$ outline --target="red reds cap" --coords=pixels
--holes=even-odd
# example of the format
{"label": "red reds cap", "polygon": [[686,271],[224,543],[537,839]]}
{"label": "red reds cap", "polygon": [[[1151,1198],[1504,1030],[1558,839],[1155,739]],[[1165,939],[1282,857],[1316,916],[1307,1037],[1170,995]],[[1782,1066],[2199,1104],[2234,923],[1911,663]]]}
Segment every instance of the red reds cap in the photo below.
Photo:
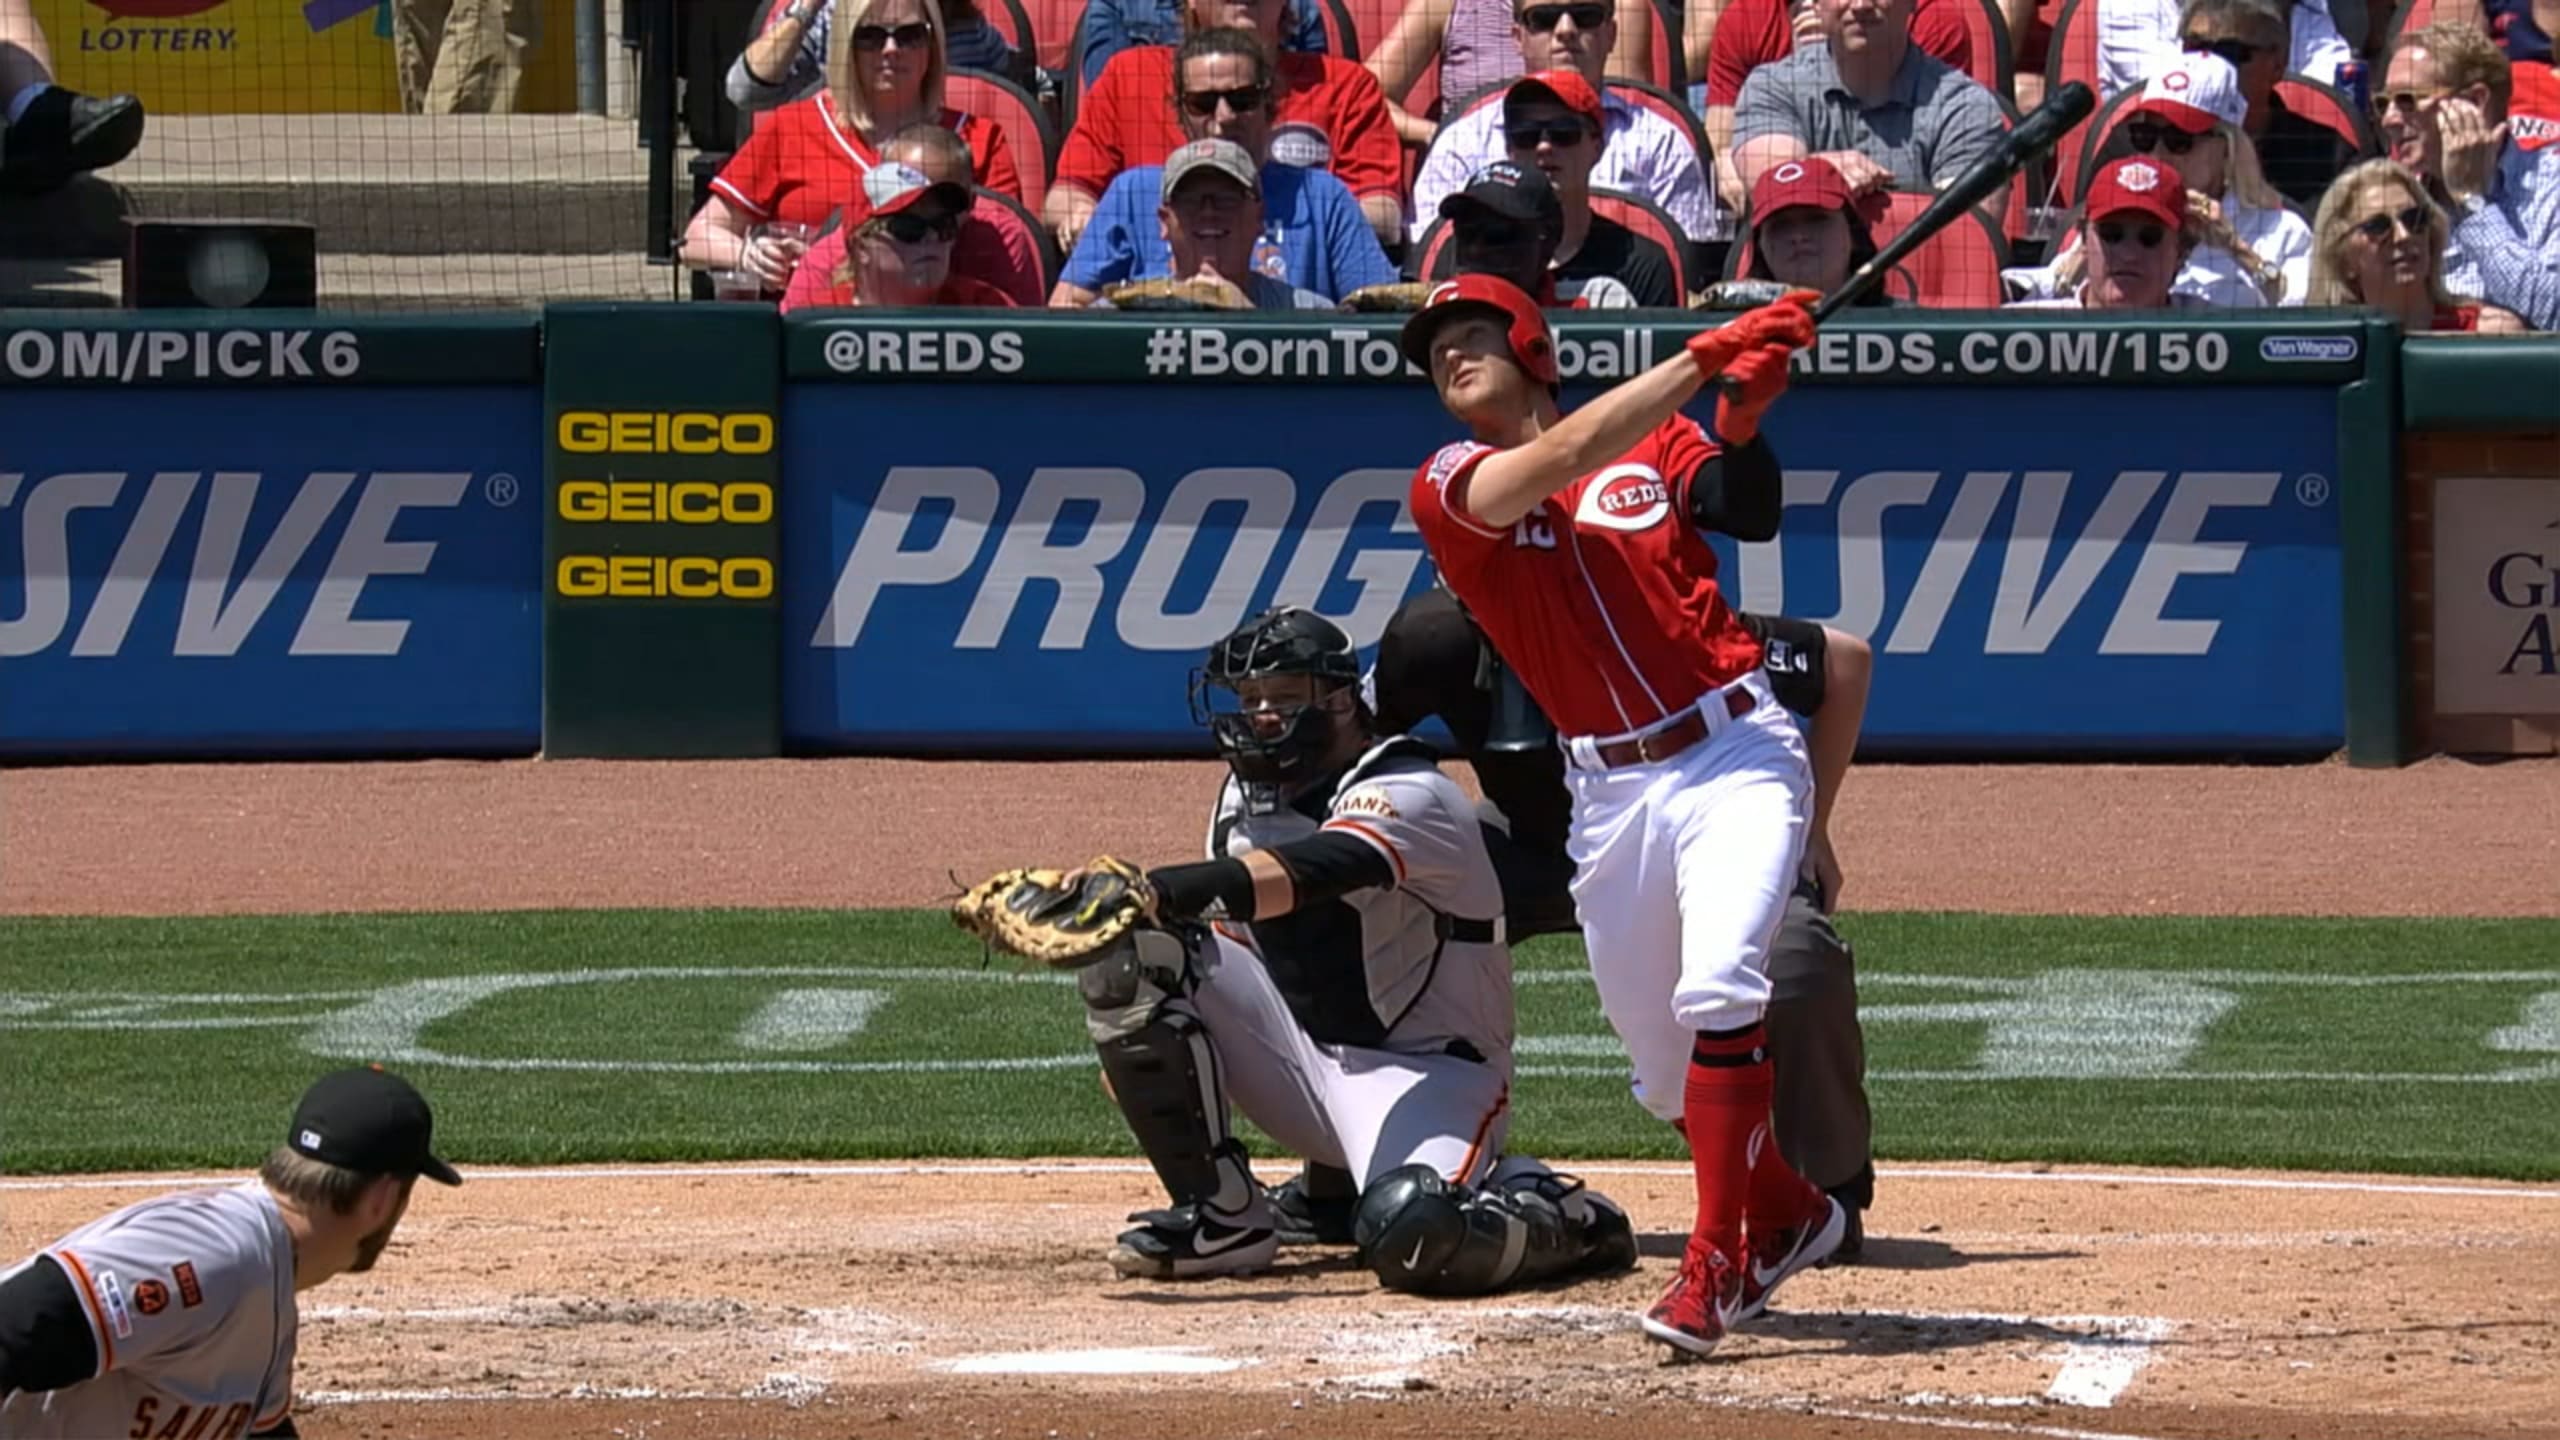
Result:
{"label": "red reds cap", "polygon": [[1587,122],[1594,136],[1602,134],[1605,128],[1601,96],[1579,72],[1567,69],[1553,69],[1526,75],[1515,81],[1505,95],[1506,118],[1512,108],[1525,101],[1550,98]]}
{"label": "red reds cap", "polygon": [[2085,211],[2087,218],[2094,221],[2125,213],[2138,213],[2160,221],[2174,233],[2184,228],[2186,185],[2177,173],[2151,156],[2135,156],[2102,165],[2091,185]]}
{"label": "red reds cap", "polygon": [[2205,134],[2218,124],[2240,127],[2246,118],[2246,102],[2240,91],[2236,69],[2226,58],[2209,53],[2182,54],[2177,64],[2153,76],[2144,87],[2141,98],[2127,115],[2151,115],[2189,134]]}
{"label": "red reds cap", "polygon": [[969,189],[956,183],[934,182],[913,167],[897,162],[886,162],[874,166],[863,179],[863,191],[872,216],[891,216],[928,202],[944,214],[967,215],[975,201]]}
{"label": "red reds cap", "polygon": [[1535,302],[1515,284],[1491,274],[1469,273],[1434,286],[1420,310],[1403,326],[1400,345],[1408,361],[1428,373],[1431,341],[1442,326],[1459,317],[1488,314],[1505,326],[1513,357],[1533,380],[1553,387],[1559,379],[1554,347],[1545,319]]}
{"label": "red reds cap", "polygon": [[1830,162],[1817,158],[1787,161],[1764,172],[1751,190],[1749,208],[1756,225],[1784,209],[1806,206],[1832,212],[1850,208],[1854,197],[1846,181]]}

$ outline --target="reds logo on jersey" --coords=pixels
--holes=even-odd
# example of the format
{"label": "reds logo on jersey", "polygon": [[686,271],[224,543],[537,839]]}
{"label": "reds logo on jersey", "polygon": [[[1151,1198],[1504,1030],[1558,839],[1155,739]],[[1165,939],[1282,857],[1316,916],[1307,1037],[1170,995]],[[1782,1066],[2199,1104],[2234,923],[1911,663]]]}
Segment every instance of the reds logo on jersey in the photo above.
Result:
{"label": "reds logo on jersey", "polygon": [[1618,464],[1598,472],[1583,490],[1576,512],[1576,523],[1627,532],[1641,531],[1661,522],[1671,513],[1671,494],[1669,485],[1655,468],[1640,464]]}

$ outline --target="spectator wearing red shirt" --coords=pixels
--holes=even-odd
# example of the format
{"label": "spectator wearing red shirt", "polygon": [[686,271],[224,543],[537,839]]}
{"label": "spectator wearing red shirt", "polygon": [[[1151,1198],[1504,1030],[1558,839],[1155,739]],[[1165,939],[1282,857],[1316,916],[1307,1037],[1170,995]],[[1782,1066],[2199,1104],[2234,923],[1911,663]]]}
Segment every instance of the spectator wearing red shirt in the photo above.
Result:
{"label": "spectator wearing red shirt", "polygon": [[2519,333],[2526,328],[2513,311],[2453,297],[2444,282],[2448,220],[2414,172],[2387,157],[2362,162],[2341,175],[2317,210],[2307,304],[2320,307],[2370,305],[2397,320],[2405,332]]}
{"label": "spectator wearing red shirt", "polygon": [[[951,259],[952,274],[994,286],[1020,307],[1043,304],[1043,272],[1038,239],[1027,222],[1008,206],[976,203],[960,226]],[[933,183],[970,188],[973,166],[966,145],[954,132],[925,121],[899,130],[881,150],[883,162],[904,165],[924,174]],[[823,302],[847,256],[850,236],[869,215],[869,196],[858,190],[848,198],[841,224],[817,241],[796,267],[781,303],[782,313]]]}
{"label": "spectator wearing red shirt", "polygon": [[853,228],[844,262],[823,277],[825,285],[793,286],[798,305],[883,307],[1014,307],[1012,298],[984,282],[953,273],[953,249],[962,224],[974,209],[975,197],[966,186],[931,180],[920,171],[890,160],[873,167],[864,180],[866,218]]}
{"label": "spectator wearing red shirt", "polygon": [[991,119],[963,114],[943,104],[948,62],[938,0],[848,0],[831,33],[826,89],[769,114],[712,183],[712,194],[689,224],[680,252],[684,263],[693,269],[753,271],[776,293],[786,285],[806,243],[759,238],[750,245],[751,227],[771,220],[820,228],[849,195],[859,195],[886,138],[915,121],[940,123],[968,142],[978,182],[1006,194],[1021,195],[1020,177],[1001,130]]}
{"label": "spectator wearing red shirt", "polygon": [[[1820,20],[1813,0],[1730,0],[1719,10],[1705,0],[1694,0],[1686,30],[1691,53],[1691,74],[1705,74],[1702,97],[1696,99],[1715,164],[1717,190],[1728,208],[1740,209],[1747,189],[1732,157],[1735,115],[1742,84],[1752,70],[1791,55],[1798,40],[1821,38]],[[1919,0],[1911,16],[1910,43],[1956,70],[1972,73],[1971,36],[1952,0]],[[1711,32],[1697,22],[1702,13]]]}
{"label": "spectator wearing red shirt", "polygon": [[[1268,159],[1332,172],[1349,188],[1382,244],[1396,244],[1403,231],[1402,152],[1382,91],[1369,71],[1351,60],[1281,50],[1280,31],[1289,0],[1191,0],[1190,20],[1194,31],[1223,27],[1248,28],[1275,62],[1276,94],[1266,98],[1276,123]],[[1075,126],[1064,143],[1042,218],[1055,229],[1062,250],[1069,252],[1114,177],[1137,166],[1158,165],[1188,137],[1175,110],[1174,49],[1145,45],[1116,54],[1079,107]]]}

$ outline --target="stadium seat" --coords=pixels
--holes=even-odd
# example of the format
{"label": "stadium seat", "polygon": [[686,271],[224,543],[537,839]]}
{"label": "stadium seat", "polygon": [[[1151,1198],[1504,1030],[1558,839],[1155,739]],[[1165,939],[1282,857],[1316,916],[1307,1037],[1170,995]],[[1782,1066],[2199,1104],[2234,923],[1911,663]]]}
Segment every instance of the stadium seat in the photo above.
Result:
{"label": "stadium seat", "polygon": [[1683,43],[1683,17],[1680,8],[1671,0],[1650,0],[1651,24],[1649,80],[1655,87],[1675,95],[1685,94],[1688,88]]}
{"label": "stadium seat", "polygon": [[1969,76],[2003,99],[2014,100],[2014,56],[2005,18],[1996,0],[1953,0],[1967,30],[1972,61]]}
{"label": "stadium seat", "polygon": [[2078,204],[2104,141],[2116,125],[2120,115],[2139,100],[2141,89],[2129,87],[2104,103],[2079,128],[2062,139],[2055,153],[2054,205],[2070,208]]}
{"label": "stadium seat", "polygon": [[2357,156],[2364,157],[2379,153],[2379,143],[2369,115],[2358,112],[2352,102],[2333,86],[2301,73],[2292,73],[2279,80],[2275,91],[2289,111],[2329,128],[2353,146]]}
{"label": "stadium seat", "polygon": [[1619,190],[1595,187],[1589,195],[1593,214],[1613,221],[1663,247],[1672,262],[1676,291],[1685,301],[1695,288],[1693,275],[1695,252],[1691,241],[1661,208],[1647,197]]}
{"label": "stadium seat", "polygon": [[998,0],[995,4],[981,0],[981,10],[990,26],[1018,52],[1037,51],[1037,33],[1021,0]]}
{"label": "stadium seat", "polygon": [[2105,99],[2100,73],[2098,7],[2102,0],[2064,0],[2056,18],[2047,59],[2048,93],[2075,79],[2088,85],[2093,93]]}
{"label": "stadium seat", "polygon": [[1373,44],[1385,37],[1384,29],[1371,34],[1342,0],[1315,0],[1326,39],[1327,53],[1339,58],[1359,62],[1365,57],[1364,44]]}
{"label": "stadium seat", "polygon": [[962,69],[950,71],[946,79],[946,104],[963,114],[984,116],[993,121],[1004,135],[1014,157],[1023,193],[1016,198],[1035,212],[1039,211],[1054,173],[1060,142],[1042,109],[1029,94],[1005,78],[979,71]]}
{"label": "stadium seat", "polygon": [[1037,55],[1040,69],[1075,72],[1079,36],[1085,0],[1023,0],[1032,32],[1037,38]]}
{"label": "stadium seat", "polygon": [[1044,295],[1057,285],[1063,267],[1063,258],[1058,249],[1054,232],[1040,221],[1036,209],[1025,206],[1021,201],[1002,192],[978,186],[973,189],[980,204],[999,204],[1016,213],[1033,237],[1038,248],[1041,268],[1041,282]]}
{"label": "stadium seat", "polygon": [[2377,53],[2386,48],[2389,41],[2413,29],[2420,28],[2432,22],[2437,0],[2402,0],[2390,24],[2387,36],[2381,37],[2383,42],[2372,47]]}
{"label": "stadium seat", "polygon": [[[1924,304],[1938,308],[1997,308],[2002,302],[2000,272],[2009,262],[2008,247],[1995,226],[1977,211],[1943,228],[1904,260]],[[1923,212],[1935,196],[1925,193],[1890,193],[1885,214],[1871,228],[1878,246],[1888,243]]]}

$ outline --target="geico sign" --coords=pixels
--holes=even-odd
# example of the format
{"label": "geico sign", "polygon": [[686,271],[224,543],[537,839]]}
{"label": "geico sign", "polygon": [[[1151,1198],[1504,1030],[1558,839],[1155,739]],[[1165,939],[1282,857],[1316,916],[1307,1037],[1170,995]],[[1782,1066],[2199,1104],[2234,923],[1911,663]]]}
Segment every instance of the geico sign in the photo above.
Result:
{"label": "geico sign", "polygon": [[561,414],[556,427],[559,448],[575,453],[767,454],[774,446],[774,424],[770,415],[754,413],[568,411]]}
{"label": "geico sign", "polygon": [[[1262,468],[1209,468],[1182,477],[1141,537],[1138,521],[1148,489],[1135,471],[1106,468],[1043,467],[1033,472],[1004,524],[996,523],[1004,488],[988,470],[964,467],[899,466],[889,471],[840,569],[809,643],[821,649],[853,646],[881,595],[894,587],[944,587],[968,573],[993,536],[994,555],[950,644],[961,649],[993,649],[1035,581],[1043,598],[1056,587],[1039,643],[1042,649],[1081,649],[1112,586],[1101,570],[1136,544],[1139,558],[1112,606],[1118,641],[1137,650],[1202,650],[1242,621],[1288,536],[1291,542],[1272,603],[1313,606],[1339,568],[1360,593],[1350,612],[1333,616],[1361,643],[1373,641],[1410,589],[1424,558],[1417,537],[1395,547],[1353,547],[1349,536],[1365,509],[1392,509],[1391,530],[1412,537],[1413,524],[1403,505],[1409,469],[1351,470],[1327,484],[1302,524],[1291,523],[1301,487],[1284,471]],[[1206,591],[1191,605],[1175,608],[1172,586],[1196,544],[1224,545]],[[928,505],[950,511],[929,545],[907,549],[907,538]],[[1059,535],[1061,514],[1071,505],[1092,517]],[[1203,526],[1212,507],[1238,507],[1242,518]]]}
{"label": "geico sign", "polygon": [[564,481],[558,489],[557,508],[562,519],[577,522],[667,522],[689,524],[758,524],[773,519],[773,487],[761,482],[729,482],[601,481]]}
{"label": "geico sign", "polygon": [[[1360,644],[1369,644],[1424,573],[1418,543],[1353,543],[1354,522],[1368,505],[1396,506],[1389,534],[1411,536],[1404,469],[1354,469],[1326,483],[1304,523],[1291,522],[1301,488],[1278,469],[1200,469],[1184,476],[1145,525],[1146,484],[1131,470],[1042,467],[1020,489],[1010,514],[1001,514],[1007,491],[988,470],[905,466],[890,470],[841,564],[809,644],[823,649],[855,646],[882,597],[898,589],[956,588],[985,562],[956,628],[907,638],[964,650],[997,648],[1020,605],[1047,608],[1040,649],[1082,649],[1107,606],[1118,643],[1141,651],[1202,649],[1241,622],[1255,599],[1312,606],[1337,569],[1360,588],[1353,608],[1335,616]],[[1746,609],[1824,620],[1895,653],[2046,654],[2085,606],[2107,607],[2095,654],[2204,656],[2221,630],[2211,592],[2178,589],[2183,579],[2238,574],[2252,548],[2216,516],[2271,507],[2285,488],[2278,472],[2146,471],[2083,478],[2067,471],[1788,471],[1786,499],[1793,520],[1778,540],[1738,546],[1727,590]],[[1177,608],[1172,585],[1200,546],[1221,547],[1205,592],[1186,584]],[[1829,615],[1787,597],[1792,570],[1806,593],[1837,604]],[[1242,517],[1203,525],[1212,505]],[[1070,505],[1090,523],[1060,524]],[[1135,566],[1114,564],[1135,547]]]}
{"label": "geico sign", "polygon": [[569,598],[765,599],[774,594],[774,566],[761,557],[729,557],[620,555],[616,556],[571,555],[560,558],[554,575],[557,594]]}

